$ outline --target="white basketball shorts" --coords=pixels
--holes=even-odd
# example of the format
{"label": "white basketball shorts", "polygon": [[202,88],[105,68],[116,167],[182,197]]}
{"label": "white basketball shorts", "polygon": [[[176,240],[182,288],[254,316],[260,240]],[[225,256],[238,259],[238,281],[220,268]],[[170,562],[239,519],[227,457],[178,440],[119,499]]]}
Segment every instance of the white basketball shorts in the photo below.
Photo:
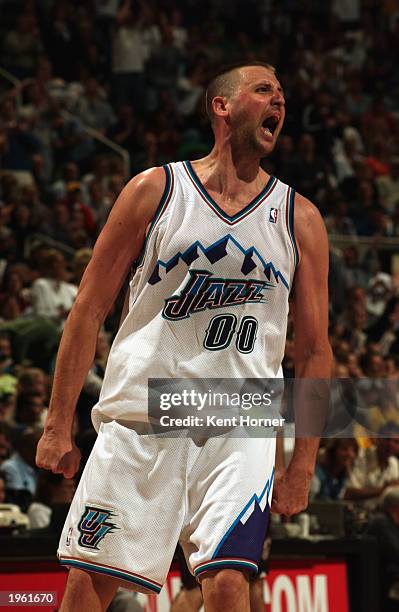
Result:
{"label": "white basketball shorts", "polygon": [[101,424],[96,442],[85,468],[64,526],[58,552],[60,563],[67,566],[105,574],[119,579],[125,587],[144,592],[159,592],[164,583],[179,540],[191,571],[197,578],[206,571],[221,568],[234,568],[256,573],[267,527],[274,475],[275,438],[223,437],[211,438],[198,445],[190,438],[171,438],[143,435],[112,420]]}

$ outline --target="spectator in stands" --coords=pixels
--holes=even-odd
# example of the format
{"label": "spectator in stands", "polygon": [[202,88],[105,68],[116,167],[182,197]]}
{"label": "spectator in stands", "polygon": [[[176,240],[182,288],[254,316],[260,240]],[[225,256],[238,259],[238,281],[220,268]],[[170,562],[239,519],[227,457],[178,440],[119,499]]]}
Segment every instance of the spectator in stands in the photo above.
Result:
{"label": "spectator in stands", "polygon": [[101,80],[107,76],[107,68],[108,56],[107,43],[109,46],[109,36],[105,37],[102,36],[95,19],[93,19],[93,15],[87,11],[82,13],[77,24],[77,34],[79,49],[79,61],[83,69],[87,71],[87,74],[91,74],[101,78]]}
{"label": "spectator in stands", "polygon": [[361,449],[352,469],[350,470],[348,483],[345,495],[345,500],[360,501],[367,507],[372,509],[377,506],[381,496],[388,488],[399,484],[399,461],[397,457],[399,450],[399,426],[394,423],[389,423],[378,432],[380,437],[375,438],[373,446],[366,449]]}
{"label": "spectator in stands", "polygon": [[343,200],[338,201],[340,202],[335,203],[334,208],[331,210],[329,215],[325,218],[325,222],[327,230],[330,234],[356,235],[356,229],[352,220],[348,215],[348,204]]}
{"label": "spectator in stands", "polygon": [[374,347],[372,343],[369,343],[367,352],[365,351],[360,360],[362,369],[366,377],[373,379],[378,379],[384,377],[384,366],[382,358],[380,354],[380,350],[378,345],[374,345]]}
{"label": "spectator in stands", "polygon": [[75,252],[73,262],[73,271],[74,275],[73,280],[75,285],[79,286],[81,280],[84,272],[91,258],[92,254],[92,249],[88,248],[84,248]]}
{"label": "spectator in stands", "polygon": [[388,274],[379,271],[376,275],[370,278],[367,289],[367,302],[366,304],[367,312],[371,315],[370,320],[371,324],[379,319],[385,311],[388,301],[392,295],[393,287],[392,277]]}
{"label": "spectator in stands", "polygon": [[367,332],[368,316],[365,308],[361,306],[358,306],[348,311],[348,319],[347,340],[349,343],[351,350],[356,353],[362,353],[367,342]]}
{"label": "spectator in stands", "polygon": [[37,484],[37,469],[35,465],[35,457],[37,444],[41,435],[41,431],[26,430],[18,436],[14,443],[15,450],[10,457],[2,463],[1,468],[6,477],[6,488],[7,498],[11,503],[15,503],[21,507],[22,511],[26,512],[36,492]]}
{"label": "spectator in stands", "polygon": [[88,185],[94,180],[100,182],[103,188],[106,190],[108,189],[108,185],[110,173],[110,160],[108,157],[101,155],[92,158],[92,167],[91,171],[84,175],[82,179],[82,183],[88,188]]}
{"label": "spectator in stands", "polygon": [[16,397],[16,384],[11,381],[7,381],[5,386],[2,378],[0,381],[0,423],[14,424],[15,413]]}
{"label": "spectator in stands", "polygon": [[48,383],[46,375],[40,368],[32,367],[21,369],[18,375],[18,394],[32,394],[39,395],[44,403],[47,400],[49,392],[48,387]]}
{"label": "spectator in stands", "polygon": [[108,196],[110,203],[110,207],[109,212],[112,207],[125,183],[123,178],[123,174],[114,174],[109,176],[108,187]]}
{"label": "spectator in stands", "polygon": [[12,442],[13,430],[10,424],[2,420],[1,407],[0,408],[0,469],[3,462],[8,459],[11,454],[12,450]]}
{"label": "spectator in stands", "polygon": [[14,400],[17,384],[14,359],[11,342],[11,335],[5,330],[0,331],[0,420],[6,420],[13,414]]}
{"label": "spectator in stands", "polygon": [[390,352],[394,355],[398,354],[399,350],[398,333],[399,335],[399,300],[396,298],[392,298],[388,304],[383,314],[380,318],[374,325],[370,333],[372,332],[372,338],[379,342],[381,349],[381,354],[386,357]]}
{"label": "spectator in stands", "polygon": [[30,130],[29,123],[25,120],[17,120],[15,109],[15,102],[10,98],[5,98],[0,105],[0,116],[6,117],[6,121],[3,126],[2,138],[4,139],[1,153],[2,167],[12,172],[17,179],[21,184],[32,183],[33,178],[32,174],[35,157],[39,157],[40,143],[34,136]]}
{"label": "spectator in stands", "polygon": [[99,334],[97,340],[95,356],[93,364],[87,375],[83,388],[78,401],[77,412],[79,420],[80,430],[83,431],[91,427],[91,410],[94,405],[98,401],[105,373],[105,369],[108,356],[110,349],[110,344],[108,335],[103,329]]}
{"label": "spectator in stands", "polygon": [[32,220],[36,227],[40,224],[43,218],[45,218],[48,213],[48,209],[41,200],[41,195],[38,187],[35,183],[30,185],[24,185],[20,190],[19,201],[24,205],[28,207],[32,214]]}
{"label": "spectator in stands", "polygon": [[351,116],[357,123],[361,116],[369,110],[371,102],[370,97],[365,91],[361,76],[358,72],[347,72],[347,82],[346,105],[347,109]]}
{"label": "spectator in stands", "polygon": [[116,15],[116,30],[113,41],[112,64],[115,98],[117,104],[132,103],[138,112],[144,111],[146,104],[146,95],[144,71],[146,62],[153,48],[159,43],[161,35],[149,5],[134,3],[130,0],[123,0]]}
{"label": "spectator in stands", "polygon": [[53,239],[66,245],[70,245],[71,241],[72,241],[70,223],[71,223],[72,213],[67,204],[66,201],[56,201],[53,206],[47,223],[41,228],[44,234],[51,236]]}
{"label": "spectator in stands", "polygon": [[54,162],[52,144],[51,121],[51,111],[53,106],[53,102],[46,89],[39,86],[39,81],[32,79],[27,79],[22,82],[20,87],[15,88],[14,93],[15,96],[22,96],[22,104],[19,105],[18,112],[19,120],[27,121],[32,134],[38,141],[43,162],[43,168],[44,176],[46,181],[50,180],[53,172]]}
{"label": "spectator in stands", "polygon": [[[84,204],[81,195],[82,191],[80,182],[72,182],[67,184],[67,195],[65,201],[71,213],[71,222],[72,222],[76,213],[81,214],[83,222],[83,227],[87,234],[94,237],[96,230],[96,222],[94,213],[90,206]],[[73,237],[73,230],[72,235]]]}
{"label": "spectator in stands", "polygon": [[18,429],[22,431],[28,428],[34,428],[43,429],[47,412],[47,408],[44,403],[42,394],[37,392],[30,393],[19,393],[17,398],[15,418]]}
{"label": "spectator in stands", "polygon": [[146,76],[148,104],[151,111],[156,111],[163,108],[162,99],[167,95],[170,100],[175,104],[177,103],[177,85],[179,76],[182,74],[183,64],[183,59],[180,51],[175,45],[173,31],[167,23],[163,23],[161,30],[161,39],[153,49],[146,64]]}
{"label": "spectator in stands", "polygon": [[15,365],[12,354],[12,347],[10,334],[6,332],[0,332],[0,376],[1,378],[4,374],[13,375],[14,371]]}
{"label": "spectator in stands", "polygon": [[378,191],[380,203],[388,213],[393,213],[399,204],[399,157],[391,157],[390,174],[378,176],[375,181]]}
{"label": "spectator in stands", "polygon": [[[362,117],[362,131],[365,141],[372,150],[373,153],[377,153],[378,149],[381,151],[381,142],[389,143],[394,135],[398,133],[398,124],[392,112],[386,109],[383,95],[376,95],[373,100],[370,109]],[[380,164],[373,154],[369,159],[369,164],[377,176],[385,175],[389,173],[389,166],[385,163]],[[386,150],[384,146],[382,150],[384,158]],[[375,141],[376,135],[378,136],[378,142]],[[374,149],[377,144],[377,151]]]}
{"label": "spectator in stands", "polygon": [[101,182],[94,180],[89,183],[89,203],[92,213],[94,214],[96,226],[99,231],[104,226],[113,203],[109,194],[105,190]]}
{"label": "spectator in stands", "polygon": [[57,180],[52,183],[51,188],[51,194],[57,201],[62,200],[66,197],[67,193],[67,185],[70,183],[74,183],[78,182],[80,184],[82,192],[81,195],[85,202],[87,201],[87,191],[84,184],[80,182],[80,173],[79,168],[77,164],[73,162],[68,162],[63,165],[61,174]]}
{"label": "spectator in stands", "polygon": [[25,78],[29,76],[33,76],[38,59],[43,53],[43,47],[37,25],[31,15],[24,12],[17,17],[17,21],[15,29],[9,31],[3,42],[2,49],[4,55],[3,60],[6,67],[18,78]]}
{"label": "spectator in stands", "polygon": [[0,504],[2,504],[6,503],[6,496],[5,479],[5,475],[0,469]]}
{"label": "spectator in stands", "polygon": [[48,531],[59,533],[61,529],[74,494],[76,487],[73,479],[65,479],[62,474],[54,474],[48,471],[41,470],[38,474],[37,490],[34,499],[30,505],[27,512],[30,524],[30,529],[43,529],[48,528]]}
{"label": "spectator in stands", "polygon": [[88,135],[79,119],[74,117],[66,116],[62,112],[60,105],[54,104],[51,114],[51,128],[53,137],[52,144],[54,153],[54,157],[56,165],[71,162],[79,164],[87,160],[89,156],[95,152],[95,146],[91,137]]}
{"label": "spectator in stands", "polygon": [[346,288],[349,289],[354,286],[366,287],[368,280],[368,276],[360,262],[359,253],[356,246],[349,246],[344,249],[343,255],[344,257],[344,280]]}
{"label": "spectator in stands", "polygon": [[54,71],[57,76],[70,81],[75,79],[78,75],[79,50],[75,27],[73,21],[74,18],[72,5],[67,2],[54,2],[49,12],[43,12],[42,28],[45,45],[54,67]]}
{"label": "spectator in stands", "polygon": [[18,261],[22,260],[24,257],[25,251],[29,237],[38,230],[38,225],[35,221],[33,211],[26,205],[22,203],[18,203],[14,208],[10,225],[16,242],[16,257]]}
{"label": "spectator in stands", "polygon": [[77,101],[74,111],[86,125],[104,134],[115,123],[116,118],[112,109],[106,98],[104,90],[101,91],[98,81],[92,77],[87,80],[84,93]]}
{"label": "spectator in stands", "polygon": [[398,608],[399,566],[399,488],[395,487],[385,494],[382,503],[382,513],[376,515],[371,521],[367,532],[376,537],[379,545],[380,557],[380,573],[382,588],[382,602],[381,609],[385,612],[396,612]]}
{"label": "spectator in stands", "polygon": [[[373,209],[378,207],[379,203],[378,204],[377,193],[375,188],[374,181],[370,178],[361,178],[358,180],[357,189],[356,200],[353,204],[352,211],[354,215],[361,213],[364,214],[365,210]],[[360,223],[364,220],[361,218],[356,220]]]}
{"label": "spectator in stands", "polygon": [[131,161],[131,166],[134,172],[138,172],[145,168],[144,143],[144,139],[145,135],[143,122],[137,116],[134,111],[135,105],[133,100],[128,104],[121,104],[117,110],[117,120],[108,131],[107,136],[129,152]]}
{"label": "spectator in stands", "polygon": [[316,465],[315,474],[312,481],[311,494],[313,498],[317,499],[334,500],[343,499],[348,479],[349,473],[352,469],[358,453],[358,445],[355,439],[343,439],[338,438],[329,440],[321,453]]}
{"label": "spectator in stands", "polygon": [[303,133],[299,139],[298,154],[295,159],[295,169],[292,170],[294,175],[292,178],[295,188],[308,197],[318,202],[319,191],[326,181],[325,165],[317,153],[316,146],[316,140],[313,133]]}
{"label": "spectator in stands", "polygon": [[337,125],[336,112],[332,98],[328,91],[320,90],[303,111],[302,124],[304,131],[313,136],[315,143],[318,156],[317,160],[325,158],[326,153],[330,148],[333,142]]}
{"label": "spectator in stands", "polygon": [[362,152],[363,146],[359,133],[352,128],[349,130],[344,130],[343,139],[335,142],[333,150],[333,156],[336,178],[341,189],[346,192],[351,184],[353,190],[353,184],[356,180],[356,168],[363,163],[363,157]]}
{"label": "spectator in stands", "polygon": [[49,249],[43,261],[42,276],[33,283],[32,288],[32,304],[35,314],[48,318],[58,324],[62,324],[70,310],[77,294],[77,287],[66,281],[67,276],[65,259],[61,252],[54,249]]}

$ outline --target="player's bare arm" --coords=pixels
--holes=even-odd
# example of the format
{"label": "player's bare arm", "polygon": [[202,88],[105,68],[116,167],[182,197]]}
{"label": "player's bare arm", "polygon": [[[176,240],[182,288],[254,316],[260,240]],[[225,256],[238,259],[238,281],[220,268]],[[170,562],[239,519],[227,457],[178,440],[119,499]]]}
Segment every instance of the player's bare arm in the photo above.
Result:
{"label": "player's bare arm", "polygon": [[152,168],[133,178],[121,192],[103,229],[96,243],[91,260],[83,276],[76,300],[66,322],[58,353],[51,398],[43,435],[38,445],[37,454],[37,466],[57,472],[61,472],[68,478],[72,477],[79,467],[80,455],[72,440],[71,433],[76,403],[88,372],[94,360],[96,342],[99,331],[118,294],[132,264],[138,257],[144,244],[147,226],[152,220],[165,188],[165,171],[161,168]]}
{"label": "player's bare arm", "polygon": [[[295,232],[300,252],[300,261],[295,274],[292,309],[294,322],[295,344],[295,378],[329,380],[332,364],[332,353],[328,338],[328,240],[324,224],[317,208],[308,200],[300,195],[296,195],[295,204]],[[276,481],[272,510],[290,516],[307,508],[310,483],[314,470],[319,442],[319,437],[310,435],[310,431],[322,432],[324,413],[317,414],[309,405],[309,410],[303,414],[303,419],[309,419],[309,423],[300,423],[307,436],[297,437],[292,459],[282,479]]]}

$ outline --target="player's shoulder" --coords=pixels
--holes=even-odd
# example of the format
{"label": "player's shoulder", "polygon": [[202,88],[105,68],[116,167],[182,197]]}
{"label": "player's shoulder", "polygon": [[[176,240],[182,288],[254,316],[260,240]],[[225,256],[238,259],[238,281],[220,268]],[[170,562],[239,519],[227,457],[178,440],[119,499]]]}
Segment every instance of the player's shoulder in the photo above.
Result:
{"label": "player's shoulder", "polygon": [[310,200],[297,192],[295,192],[295,201],[294,208],[295,220],[296,224],[300,224],[311,225],[315,224],[319,225],[320,223],[324,225],[320,212],[316,205]]}
{"label": "player's shoulder", "polygon": [[327,240],[327,234],[323,218],[319,210],[315,204],[307,198],[297,192],[295,193],[294,208],[294,220],[295,234],[300,244],[306,243],[310,241],[314,242],[315,239]]}
{"label": "player's shoulder", "polygon": [[152,218],[163,199],[165,193],[167,182],[167,177],[164,167],[152,167],[138,174],[129,180],[119,195],[112,212],[112,218],[121,215],[124,217],[128,216],[134,223],[138,218],[146,222]]}
{"label": "player's shoulder", "polygon": [[308,252],[314,253],[315,248],[321,252],[328,252],[328,238],[324,222],[320,212],[316,205],[307,198],[298,193],[295,193],[294,208],[294,229],[296,242],[301,253]]}
{"label": "player's shoulder", "polygon": [[125,187],[125,191],[130,192],[135,192],[136,195],[145,194],[147,197],[152,195],[161,197],[164,192],[167,178],[165,169],[162,165],[161,166],[153,167],[139,173],[129,180]]}

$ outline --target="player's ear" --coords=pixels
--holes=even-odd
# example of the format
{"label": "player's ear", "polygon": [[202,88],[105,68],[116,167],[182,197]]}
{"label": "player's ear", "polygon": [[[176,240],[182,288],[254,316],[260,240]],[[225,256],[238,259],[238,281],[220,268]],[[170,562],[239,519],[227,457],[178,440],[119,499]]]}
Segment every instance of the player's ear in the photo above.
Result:
{"label": "player's ear", "polygon": [[215,96],[212,101],[212,103],[213,111],[216,116],[225,117],[228,115],[227,106],[227,98],[222,96]]}

